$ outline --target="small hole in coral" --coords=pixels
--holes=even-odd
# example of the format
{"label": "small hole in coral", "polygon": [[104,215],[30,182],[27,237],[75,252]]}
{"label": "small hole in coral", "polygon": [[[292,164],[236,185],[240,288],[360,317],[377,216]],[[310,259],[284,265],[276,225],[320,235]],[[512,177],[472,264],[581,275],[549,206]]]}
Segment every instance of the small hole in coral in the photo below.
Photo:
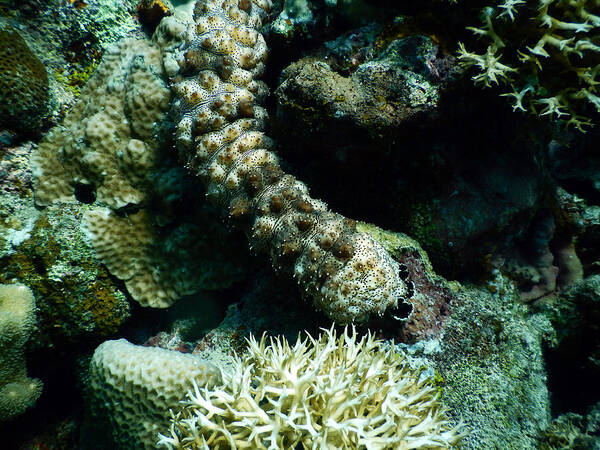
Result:
{"label": "small hole in coral", "polygon": [[408,318],[413,310],[412,305],[406,302],[402,299],[399,299],[397,307],[389,310],[389,315],[399,320]]}
{"label": "small hole in coral", "polygon": [[74,187],[74,195],[77,200],[82,203],[88,204],[92,204],[96,199],[96,192],[94,186],[80,183],[76,183]]}
{"label": "small hole in coral", "polygon": [[407,266],[403,264],[399,264],[399,277],[403,280],[408,280],[409,276],[409,272]]}
{"label": "small hole in coral", "polygon": [[35,270],[37,274],[44,275],[44,277],[47,273],[46,266],[42,258],[38,255],[37,255],[32,258],[32,262]]}

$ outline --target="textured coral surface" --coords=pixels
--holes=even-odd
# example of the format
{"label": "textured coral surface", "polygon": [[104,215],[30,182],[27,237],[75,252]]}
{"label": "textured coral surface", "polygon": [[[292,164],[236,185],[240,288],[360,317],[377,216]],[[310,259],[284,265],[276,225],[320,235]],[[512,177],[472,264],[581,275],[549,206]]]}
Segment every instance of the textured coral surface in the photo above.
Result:
{"label": "textured coral surface", "polygon": [[156,348],[136,346],[122,339],[103,343],[97,348],[90,364],[90,388],[93,405],[92,409],[97,420],[108,420],[112,429],[114,441],[124,448],[131,447],[149,449],[156,448],[158,433],[168,427],[170,408],[177,409],[187,390],[195,383],[211,386],[220,381],[220,373],[216,367],[194,355],[188,355]]}
{"label": "textured coral surface", "polygon": [[159,48],[146,40],[126,39],[108,50],[96,72],[82,91],[78,103],[72,108],[62,125],[51,130],[35,149],[32,158],[36,203],[43,206],[64,202],[94,203],[105,207],[86,210],[84,221],[86,232],[100,260],[106,264],[112,274],[125,282],[131,296],[145,306],[166,307],[182,296],[196,292],[200,288],[212,288],[226,286],[234,282],[243,271],[243,265],[228,250],[227,245],[217,248],[223,239],[208,240],[198,236],[219,233],[216,221],[205,220],[209,213],[200,206],[195,213],[176,211],[183,202],[194,202],[195,188],[181,171],[174,169],[168,155],[169,147],[165,137],[166,114],[171,94],[164,81]]}
{"label": "textured coral surface", "polygon": [[42,384],[40,380],[27,377],[25,357],[25,345],[35,326],[35,301],[31,290],[22,284],[0,284],[0,422],[5,421],[23,413],[27,408],[33,405],[41,394]]}
{"label": "textured coral surface", "polygon": [[[445,424],[426,430],[447,436],[460,422],[466,426],[460,448],[596,448],[600,438],[599,389],[600,162],[595,128],[583,135],[556,122],[515,114],[502,96],[506,85],[481,90],[469,79],[481,72],[462,71],[454,54],[460,41],[477,56],[485,55],[493,31],[502,39],[500,62],[515,68],[508,84],[540,87],[523,93],[523,108],[546,113],[536,101],[582,85],[575,70],[597,65],[594,48],[581,48],[586,39],[597,45],[597,1],[543,2],[461,0],[460,7],[446,0],[407,0],[391,4],[377,0],[275,0],[272,8],[260,0],[200,1],[193,16],[194,2],[115,0],[0,0],[0,28],[12,25],[47,68],[53,98],[47,123],[65,121],[46,136],[34,156],[38,206],[34,202],[29,154],[35,142],[16,143],[10,133],[0,132],[0,283],[28,285],[36,299],[38,321],[25,345],[0,351],[0,359],[19,353],[21,364],[0,364],[0,372],[27,365],[27,375],[44,381],[44,391],[33,407],[23,408],[38,396],[40,384],[6,384],[10,411],[25,411],[0,424],[1,448],[87,449],[156,448],[158,440],[174,446],[205,438],[232,448],[225,436],[244,436],[236,445],[293,447],[293,442],[340,447],[428,447],[421,434],[437,416]],[[304,331],[316,336],[335,321],[363,321],[357,324],[357,337],[301,341]],[[543,35],[566,37],[567,62],[551,41],[537,45]],[[150,39],[156,23],[141,17],[152,4],[165,16]],[[571,114],[594,113],[594,103],[573,100]],[[361,336],[377,336],[376,346],[359,352]],[[419,421],[408,410],[432,414],[408,430],[397,425]],[[483,21],[478,40],[465,27]],[[563,21],[538,26],[542,14]],[[532,65],[536,48],[549,52]],[[109,49],[107,44],[123,36],[130,38]],[[372,411],[367,423],[357,410]],[[244,339],[265,334],[263,343]],[[428,446],[451,447],[439,439]],[[378,286],[380,275],[391,285]]]}
{"label": "textured coral surface", "polygon": [[44,138],[32,157],[35,179],[36,202],[40,205],[45,205],[58,201],[74,201],[76,185],[87,185],[93,188],[99,202],[115,208],[140,203],[144,198],[143,186],[154,164],[158,145],[154,139],[156,123],[162,120],[169,103],[170,93],[160,78],[161,69],[158,49],[141,40],[124,40],[105,55],[101,66],[82,92],[81,100],[71,111],[61,127],[56,128]]}
{"label": "textured coral surface", "polygon": [[11,128],[16,126],[20,131],[37,126],[48,110],[49,91],[48,78],[45,67],[16,30],[8,28],[9,29],[0,29],[0,125]]}

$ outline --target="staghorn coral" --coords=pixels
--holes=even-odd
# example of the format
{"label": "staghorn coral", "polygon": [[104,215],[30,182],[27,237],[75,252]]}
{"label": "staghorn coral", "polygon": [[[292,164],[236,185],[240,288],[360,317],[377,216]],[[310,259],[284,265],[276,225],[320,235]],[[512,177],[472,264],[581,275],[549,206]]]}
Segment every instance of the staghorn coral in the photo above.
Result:
{"label": "staghorn coral", "polygon": [[48,103],[50,98],[49,91],[48,77],[44,65],[30,49],[26,43],[16,30],[9,28],[0,31],[0,125],[22,131],[37,127],[48,111]]}
{"label": "staghorn coral", "polygon": [[211,387],[220,381],[220,374],[216,367],[196,355],[191,355],[155,348],[132,345],[124,339],[103,342],[95,351],[89,369],[90,405],[94,420],[108,420],[114,441],[122,448],[156,448],[155,444],[158,439],[158,432],[168,427],[169,421],[169,409],[176,407],[195,382]]}
{"label": "staghorn coral", "polygon": [[257,79],[262,75],[267,51],[264,40],[258,30],[271,5],[267,0],[198,1],[195,7],[195,22],[186,26],[164,19],[156,32],[182,39],[184,43],[169,47],[164,54],[164,68],[173,81],[172,87],[175,95],[173,113],[176,123],[176,138],[181,154],[188,164],[206,183],[208,196],[225,210],[231,223],[247,231],[252,249],[269,254],[275,269],[293,274],[305,295],[337,322],[363,321],[373,314],[381,316],[385,311],[398,308],[409,291],[405,282],[401,277],[399,265],[369,234],[357,232],[355,222],[328,210],[323,202],[310,198],[306,185],[281,170],[276,155],[269,150],[271,142],[262,132],[267,113],[259,104],[266,94],[266,85]]}
{"label": "staghorn coral", "polygon": [[504,95],[511,98],[513,109],[564,119],[571,125],[581,130],[596,123],[600,110],[600,98],[598,88],[600,72],[600,5],[597,0],[541,0],[529,2],[521,0],[504,0],[494,2],[481,10],[483,26],[468,28],[478,37],[482,39],[483,47],[478,50],[468,50],[464,44],[459,45],[459,59],[465,67],[475,67],[478,73],[472,77],[476,84],[488,87],[496,83],[510,88]]}
{"label": "staghorn coral", "polygon": [[173,417],[170,435],[161,437],[159,444],[169,448],[261,449],[274,448],[423,448],[446,448],[458,442],[461,434],[446,421],[444,408],[438,403],[435,388],[426,381],[419,381],[419,372],[410,369],[393,345],[387,349],[370,334],[359,339],[354,328],[350,333],[347,327],[339,338],[332,327],[316,339],[309,336],[292,346],[283,338],[271,339],[268,346],[265,336],[258,342],[251,336],[247,355],[236,358],[230,371],[222,371],[223,383],[216,388],[194,386],[194,390],[189,393],[183,410]]}
{"label": "staghorn coral", "polygon": [[35,301],[31,290],[22,284],[1,284],[0,289],[0,422],[8,420],[22,413],[36,402],[41,393],[43,383],[39,380],[27,377],[25,362],[24,347],[35,325]]}

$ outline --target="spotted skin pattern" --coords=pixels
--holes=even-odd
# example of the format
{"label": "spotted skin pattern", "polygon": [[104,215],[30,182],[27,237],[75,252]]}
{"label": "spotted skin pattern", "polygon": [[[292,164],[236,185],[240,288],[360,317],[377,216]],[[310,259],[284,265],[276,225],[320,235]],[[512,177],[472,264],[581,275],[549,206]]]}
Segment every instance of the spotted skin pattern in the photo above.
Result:
{"label": "spotted skin pattern", "polygon": [[261,104],[269,89],[261,80],[267,55],[267,46],[259,30],[271,7],[270,0],[201,0],[195,4],[194,20],[183,33],[183,43],[173,57],[177,61],[178,71],[172,77],[172,87],[175,97],[173,110],[178,147],[189,168],[205,181],[208,196],[226,212],[229,222],[245,230],[253,250],[268,254],[275,269],[293,275],[305,296],[332,319],[340,323],[365,321],[372,315],[382,316],[386,310],[397,310],[409,292],[397,262],[368,234],[357,231],[355,222],[329,210],[324,202],[311,198],[306,185],[281,169],[277,156],[270,149],[273,143],[263,132],[267,114]]}

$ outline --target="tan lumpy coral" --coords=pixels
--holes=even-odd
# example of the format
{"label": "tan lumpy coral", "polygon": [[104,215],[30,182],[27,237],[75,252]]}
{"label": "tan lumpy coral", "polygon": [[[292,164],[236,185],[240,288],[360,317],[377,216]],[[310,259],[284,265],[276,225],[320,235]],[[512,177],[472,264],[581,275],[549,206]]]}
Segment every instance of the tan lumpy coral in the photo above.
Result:
{"label": "tan lumpy coral", "polygon": [[447,422],[444,409],[438,401],[436,389],[426,381],[419,381],[419,372],[410,369],[393,345],[387,348],[370,334],[359,339],[355,331],[346,330],[338,337],[331,328],[316,339],[309,336],[292,346],[284,339],[271,339],[268,345],[265,336],[259,341],[250,338],[248,354],[235,359],[232,371],[223,371],[223,382],[215,388],[195,385],[185,402],[185,408],[173,418],[170,433],[164,431],[160,443],[168,448],[213,449],[268,449],[314,448],[374,449],[447,448],[459,441],[461,433]]}
{"label": "tan lumpy coral", "polygon": [[33,405],[41,394],[42,384],[40,380],[27,377],[25,357],[25,345],[35,325],[35,301],[31,290],[22,284],[0,284],[0,422],[10,419],[22,413],[29,407]]}
{"label": "tan lumpy coral", "polygon": [[32,157],[36,202],[42,206],[57,201],[75,201],[75,189],[77,185],[87,185],[95,191],[98,202],[113,208],[119,208],[129,204],[140,204],[145,198],[145,185],[156,158],[158,143],[155,135],[169,105],[170,92],[161,77],[162,69],[159,49],[144,40],[126,39],[107,51],[100,66],[82,91],[80,100],[69,113],[62,126],[54,129],[42,140]]}
{"label": "tan lumpy coral", "polygon": [[[173,80],[172,88],[175,94],[174,109],[177,143],[183,156],[206,184],[209,197],[224,208],[231,222],[246,230],[252,249],[270,254],[274,269],[293,274],[305,294],[334,320],[341,322],[364,321],[371,315],[382,315],[386,310],[397,308],[409,291],[400,276],[399,266],[384,249],[367,234],[358,232],[354,222],[328,210],[324,203],[309,196],[307,187],[280,168],[277,156],[269,150],[271,142],[263,133],[266,111],[259,105],[266,93],[264,83],[258,80],[264,69],[266,45],[258,30],[270,7],[269,1],[203,0],[195,4],[195,23],[176,30],[185,42],[164,55],[166,71]],[[159,25],[158,31],[174,26],[169,21]]]}
{"label": "tan lumpy coral", "polygon": [[[78,102],[68,114],[63,124],[50,131],[32,155],[36,203],[40,205],[79,201],[95,204],[85,211],[84,226],[98,257],[117,278],[124,280],[131,296],[144,306],[167,307],[184,295],[190,294],[201,288],[211,289],[230,285],[240,277],[244,264],[232,256],[220,238],[220,232],[196,198],[196,187],[182,169],[173,167],[169,137],[167,110],[170,104],[171,93],[164,80],[160,47],[170,41],[162,35],[161,42],[128,39],[107,50],[102,62],[83,90]],[[183,202],[199,207],[181,213]],[[216,237],[210,241],[203,234]]]}
{"label": "tan lumpy coral", "polygon": [[195,355],[185,354],[158,348],[137,346],[121,339],[103,343],[97,348],[91,361],[89,370],[90,404],[95,420],[108,420],[115,441],[122,448],[135,448],[154,449],[159,438],[158,433],[169,426],[169,409],[176,409],[185,396],[185,392],[192,387],[192,380],[198,384],[212,386],[220,380],[220,373],[217,368]]}
{"label": "tan lumpy coral", "polygon": [[169,260],[162,255],[156,245],[160,240],[152,223],[152,219],[145,210],[122,217],[118,216],[107,209],[98,209],[85,214],[85,226],[98,258],[104,262],[111,273],[125,282],[128,291],[142,306],[167,307],[176,299],[197,291],[199,280],[185,275],[177,277],[178,271],[168,266]]}

